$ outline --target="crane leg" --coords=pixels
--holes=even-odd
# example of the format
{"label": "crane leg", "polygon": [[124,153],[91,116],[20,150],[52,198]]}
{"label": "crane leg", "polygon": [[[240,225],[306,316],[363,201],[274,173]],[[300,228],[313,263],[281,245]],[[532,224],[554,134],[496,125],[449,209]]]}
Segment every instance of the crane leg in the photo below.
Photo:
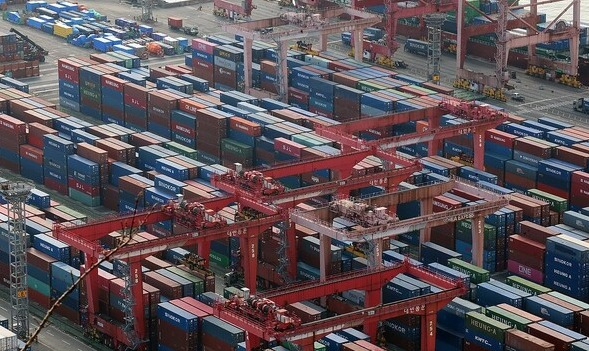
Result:
{"label": "crane leg", "polygon": [[476,215],[472,220],[472,263],[480,267],[484,266],[483,265],[483,256],[484,234],[484,218],[480,215]]}
{"label": "crane leg", "polygon": [[474,167],[480,170],[484,170],[484,146],[485,142],[484,137],[484,131],[476,130],[473,134],[473,140],[474,162]]}
{"label": "crane leg", "polygon": [[426,351],[435,351],[436,328],[437,322],[437,313],[433,312],[421,317],[421,350]]}
{"label": "crane leg", "polygon": [[198,256],[204,259],[208,267],[210,252],[210,242],[203,241],[202,243],[198,244],[197,252]]}
{"label": "crane leg", "polygon": [[250,235],[240,237],[240,248],[242,253],[244,274],[244,281],[247,288],[249,288],[252,294],[255,294],[257,286],[257,274],[258,252],[258,240],[257,235],[249,236]]}
{"label": "crane leg", "polygon": [[[421,200],[420,203],[421,216],[424,216],[432,213],[433,211],[433,198],[429,197],[426,198]],[[420,243],[427,242],[431,241],[431,227],[427,226],[426,227],[420,230]]]}
{"label": "crane leg", "polygon": [[[377,306],[381,303],[382,295],[382,291],[380,286],[378,289],[370,290],[365,292],[365,300],[364,304],[366,308]],[[363,329],[364,333],[370,336],[372,340],[376,340],[378,329],[378,324],[377,320],[372,320],[363,324]]]}

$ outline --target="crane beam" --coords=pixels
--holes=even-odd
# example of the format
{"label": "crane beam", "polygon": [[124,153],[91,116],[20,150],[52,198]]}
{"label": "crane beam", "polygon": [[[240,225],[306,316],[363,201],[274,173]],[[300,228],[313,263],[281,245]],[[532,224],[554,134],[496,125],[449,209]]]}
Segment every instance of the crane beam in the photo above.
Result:
{"label": "crane beam", "polygon": [[445,112],[438,107],[429,107],[424,109],[402,112],[398,112],[380,116],[366,118],[330,126],[316,126],[316,133],[321,135],[327,131],[338,131],[343,134],[347,134],[351,135],[360,131],[383,128],[412,121],[417,121],[442,116]]}
{"label": "crane beam", "polygon": [[158,209],[148,209],[143,211],[139,211],[115,216],[108,218],[102,218],[96,221],[74,226],[66,226],[62,224],[58,224],[57,226],[65,229],[73,235],[89,241],[95,241],[109,233],[125,229],[129,229],[133,226],[137,226],[141,224],[151,224],[171,219],[171,216],[166,214]]}
{"label": "crane beam", "polygon": [[[435,351],[436,312],[440,310],[454,298],[463,295],[463,289],[459,288],[455,288],[450,290],[404,300],[399,302],[372,307],[305,324],[298,327],[294,330],[277,335],[277,339],[282,340],[287,340],[298,344],[305,343],[303,347],[304,351],[312,350],[312,341],[325,335],[335,331],[351,327],[364,326],[388,319],[410,314],[423,316],[422,321],[422,337],[420,349],[424,351]],[[432,331],[424,335],[426,328]],[[377,335],[371,335],[373,339]]]}
{"label": "crane beam", "polygon": [[386,283],[399,274],[406,273],[417,277],[444,289],[450,289],[456,287],[456,282],[435,274],[423,268],[411,265],[408,260],[389,266],[385,266],[331,276],[322,282],[318,280],[309,281],[295,284],[291,284],[265,292],[261,296],[271,300],[281,307],[295,302],[313,299],[334,294],[340,292],[354,289],[368,291],[377,289],[380,290]]}
{"label": "crane beam", "polygon": [[466,122],[459,125],[447,126],[430,129],[424,132],[413,133],[381,139],[370,142],[376,144],[383,149],[393,149],[398,147],[447,138],[461,135],[474,133],[480,131],[491,129],[502,123],[505,120],[497,119],[492,120],[482,121],[479,120]]}
{"label": "crane beam", "polygon": [[312,215],[315,210],[306,212],[294,210],[291,214],[291,221],[316,231],[322,234],[341,241],[357,241],[367,237],[374,239],[380,239],[394,236],[416,230],[437,226],[456,221],[475,218],[477,215],[482,216],[493,213],[509,204],[508,199],[501,199],[467,207],[429,214],[399,221],[392,223],[358,230],[351,232],[336,229],[329,224]]}

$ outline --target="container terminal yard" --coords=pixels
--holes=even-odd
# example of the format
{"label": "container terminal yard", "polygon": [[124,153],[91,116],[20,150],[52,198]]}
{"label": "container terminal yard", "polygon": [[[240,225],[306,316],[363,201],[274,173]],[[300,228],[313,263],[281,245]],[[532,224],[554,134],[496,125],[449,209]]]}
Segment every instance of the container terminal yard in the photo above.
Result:
{"label": "container terminal yard", "polygon": [[[347,7],[313,2],[164,2],[87,1],[84,5],[69,2],[11,1],[0,23],[0,102],[1,234],[0,349],[65,350],[423,350],[589,350],[589,134],[582,58],[588,39],[580,21],[580,1],[559,2],[573,11],[572,22],[547,17],[539,8],[500,1],[426,3],[357,1]],[[456,43],[457,52],[487,54],[480,46],[486,39],[500,50],[496,60],[471,59],[465,64],[448,53],[448,43]],[[55,309],[41,333],[35,330],[51,305]],[[545,54],[557,52],[573,59],[548,62]],[[518,57],[517,68],[507,66],[510,57]]]}

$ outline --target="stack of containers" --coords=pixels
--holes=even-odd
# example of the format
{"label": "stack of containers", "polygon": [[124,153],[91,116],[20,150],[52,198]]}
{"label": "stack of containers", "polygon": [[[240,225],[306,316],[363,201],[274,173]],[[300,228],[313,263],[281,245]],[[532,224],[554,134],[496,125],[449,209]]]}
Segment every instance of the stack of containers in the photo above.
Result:
{"label": "stack of containers", "polygon": [[[497,227],[489,224],[485,223],[483,229],[484,240],[483,245],[483,268],[491,272],[495,272],[496,258],[497,236]],[[462,220],[456,223],[456,241],[455,246],[458,253],[462,254],[465,262],[472,262],[472,222],[469,220]]]}
{"label": "stack of containers", "polygon": [[126,81],[120,78],[110,75],[105,75],[101,77],[102,90],[101,94],[102,114],[102,121],[106,123],[115,123],[119,125],[125,125],[125,107],[124,94]]}
{"label": "stack of containers", "polygon": [[[54,300],[59,297],[72,285],[73,285],[80,276],[80,270],[72,267],[65,263],[57,261],[51,264],[51,296]],[[80,324],[80,288],[76,287],[72,292],[71,291],[58,307],[57,311],[65,317],[77,324]]]}
{"label": "stack of containers", "polygon": [[482,307],[462,298],[455,298],[437,313],[438,320],[436,336],[436,346],[444,350],[461,351],[463,345],[466,326],[466,314],[470,312],[482,312]]}
{"label": "stack of containers", "polygon": [[335,87],[339,84],[320,77],[311,77],[309,80],[309,111],[329,118],[334,118],[334,103]]}
{"label": "stack of containers", "polygon": [[196,110],[196,117],[197,126],[196,135],[196,149],[213,159],[220,161],[221,159],[221,140],[227,137],[228,121],[233,116],[227,113],[211,108],[205,108],[207,109]]}
{"label": "stack of containers", "polygon": [[169,302],[165,302],[158,305],[157,310],[159,335],[158,342],[158,350],[180,350],[185,351],[195,349],[197,345],[199,324],[198,316],[187,311]]}
{"label": "stack of containers", "polygon": [[538,166],[538,175],[537,188],[539,189],[563,198],[568,198],[571,190],[571,178],[573,172],[583,170],[583,167],[566,162],[555,159],[541,160]]}
{"label": "stack of containers", "polygon": [[20,145],[27,143],[26,127],[26,123],[7,115],[2,115],[0,118],[0,133],[2,134],[2,138],[0,138],[0,167],[5,168],[17,173],[20,171],[20,158],[19,153],[20,149]]}
{"label": "stack of containers", "polygon": [[278,83],[277,76],[277,63],[273,61],[267,60],[260,60],[260,87],[264,90],[273,93],[278,93],[277,84]]}
{"label": "stack of containers", "polygon": [[74,143],[54,135],[49,134],[43,137],[44,147],[43,145],[44,183],[48,188],[55,190],[64,195],[68,195],[68,177],[67,166],[68,156],[74,154]]}
{"label": "stack of containers", "polygon": [[395,107],[394,102],[390,99],[385,98],[377,95],[373,93],[366,93],[361,96],[360,117],[363,118],[367,118],[371,117],[384,115],[393,113],[395,111]]}
{"label": "stack of containers", "polygon": [[465,348],[469,347],[471,343],[484,349],[495,350],[499,350],[503,349],[505,341],[505,334],[507,330],[512,329],[509,325],[497,321],[478,312],[468,312],[466,316],[465,343]]}
{"label": "stack of containers", "polygon": [[545,245],[534,241],[524,236],[516,235],[511,235],[508,240],[508,260],[508,271],[519,276],[530,280],[539,284],[543,283],[544,277],[543,273],[544,269],[544,263]]}
{"label": "stack of containers", "polygon": [[51,292],[50,288],[51,282],[51,267],[52,263],[56,262],[56,259],[33,248],[29,248],[27,251],[27,271],[28,293],[30,298],[44,308],[49,308],[51,303]]}
{"label": "stack of containers", "polygon": [[243,50],[232,45],[220,45],[213,48],[214,57],[214,79],[213,79],[215,88],[226,91],[229,90],[235,90],[237,87],[237,62],[243,62]]}
{"label": "stack of containers", "polygon": [[[303,263],[315,269],[319,269],[320,264],[319,260],[320,244],[319,239],[312,236],[307,236],[300,239],[299,244],[299,257],[300,255],[299,263]],[[328,261],[326,274],[330,275],[340,273],[341,271],[342,248],[332,245],[331,244],[330,253],[331,251]]]}
{"label": "stack of containers", "polygon": [[92,66],[86,66],[81,68],[79,72],[80,86],[80,111],[86,115],[94,118],[100,120],[102,113],[102,77],[106,72],[101,71],[97,65]]}
{"label": "stack of containers", "polygon": [[569,196],[571,210],[577,210],[589,206],[589,173],[581,171],[572,172],[571,181],[570,198]]}
{"label": "stack of containers", "polygon": [[548,237],[546,241],[545,272],[545,278],[544,285],[554,290],[568,295],[586,302],[589,297],[589,244],[566,235]]}
{"label": "stack of containers", "polygon": [[122,213],[128,213],[134,211],[137,201],[137,209],[140,210],[144,208],[144,198],[145,190],[154,186],[154,182],[146,178],[139,175],[129,175],[118,178],[118,199],[116,209]]}
{"label": "stack of containers", "polygon": [[82,142],[77,144],[77,148],[76,152],[78,156],[82,157],[98,164],[99,172],[99,185],[103,194],[106,192],[105,188],[108,184],[109,178],[108,151],[99,148],[87,143]]}
{"label": "stack of containers", "polygon": [[132,83],[126,83],[123,88],[124,92],[124,122],[125,127],[138,131],[143,131],[148,129],[147,120],[148,89],[143,86]]}
{"label": "stack of containers", "polygon": [[59,93],[60,105],[76,111],[80,111],[80,86],[79,71],[81,67],[87,66],[93,64],[92,61],[75,58],[62,58],[58,60],[58,62]]}
{"label": "stack of containers", "polygon": [[338,84],[335,86],[333,103],[334,107],[333,119],[340,121],[354,120],[360,118],[360,113],[361,99],[363,92],[357,89]]}
{"label": "stack of containers", "polygon": [[[171,114],[171,140],[194,149],[196,148],[196,117],[189,113],[179,110],[173,110]],[[182,107],[182,102],[180,102],[180,106]]]}
{"label": "stack of containers", "polygon": [[89,207],[101,206],[100,185],[100,165],[96,163],[78,155],[70,155],[68,158],[68,168],[67,166],[68,178],[69,196],[73,199],[79,201],[83,204]]}
{"label": "stack of containers", "polygon": [[209,83],[214,82],[214,50],[217,44],[200,39],[192,39],[192,66],[193,74],[198,77],[202,78],[208,81]]}
{"label": "stack of containers", "polygon": [[202,343],[204,350],[227,351],[236,349],[237,345],[245,340],[245,332],[242,330],[232,325],[213,316],[209,316],[202,318]]}
{"label": "stack of containers", "polygon": [[[240,117],[230,117],[229,124],[228,137],[234,140],[254,148],[256,145],[256,138],[262,136],[262,126],[255,122],[250,121]],[[258,151],[255,148],[254,151]]]}
{"label": "stack of containers", "polygon": [[170,126],[171,127],[170,119],[172,111],[178,109],[178,101],[181,97],[167,90],[155,90],[148,93],[147,116],[148,121],[147,126],[149,131],[169,139],[171,134]]}

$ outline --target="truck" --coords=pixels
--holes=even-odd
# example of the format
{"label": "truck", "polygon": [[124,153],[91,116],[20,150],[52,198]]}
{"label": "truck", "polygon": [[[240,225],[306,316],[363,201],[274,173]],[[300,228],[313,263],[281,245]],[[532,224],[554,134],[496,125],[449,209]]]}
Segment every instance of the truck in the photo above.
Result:
{"label": "truck", "polygon": [[192,36],[197,36],[199,32],[197,27],[192,27],[184,26],[183,24],[183,20],[182,18],[172,17],[168,17],[168,25],[172,31],[173,30],[183,32],[184,34]]}
{"label": "truck", "polygon": [[429,43],[427,42],[414,39],[409,39],[405,42],[404,47],[404,51],[420,55],[427,56],[428,56],[428,51],[432,52],[431,51],[431,48]]}
{"label": "truck", "polygon": [[577,111],[589,114],[589,98],[579,98],[578,100],[574,101],[573,102],[573,107],[575,111]]}

